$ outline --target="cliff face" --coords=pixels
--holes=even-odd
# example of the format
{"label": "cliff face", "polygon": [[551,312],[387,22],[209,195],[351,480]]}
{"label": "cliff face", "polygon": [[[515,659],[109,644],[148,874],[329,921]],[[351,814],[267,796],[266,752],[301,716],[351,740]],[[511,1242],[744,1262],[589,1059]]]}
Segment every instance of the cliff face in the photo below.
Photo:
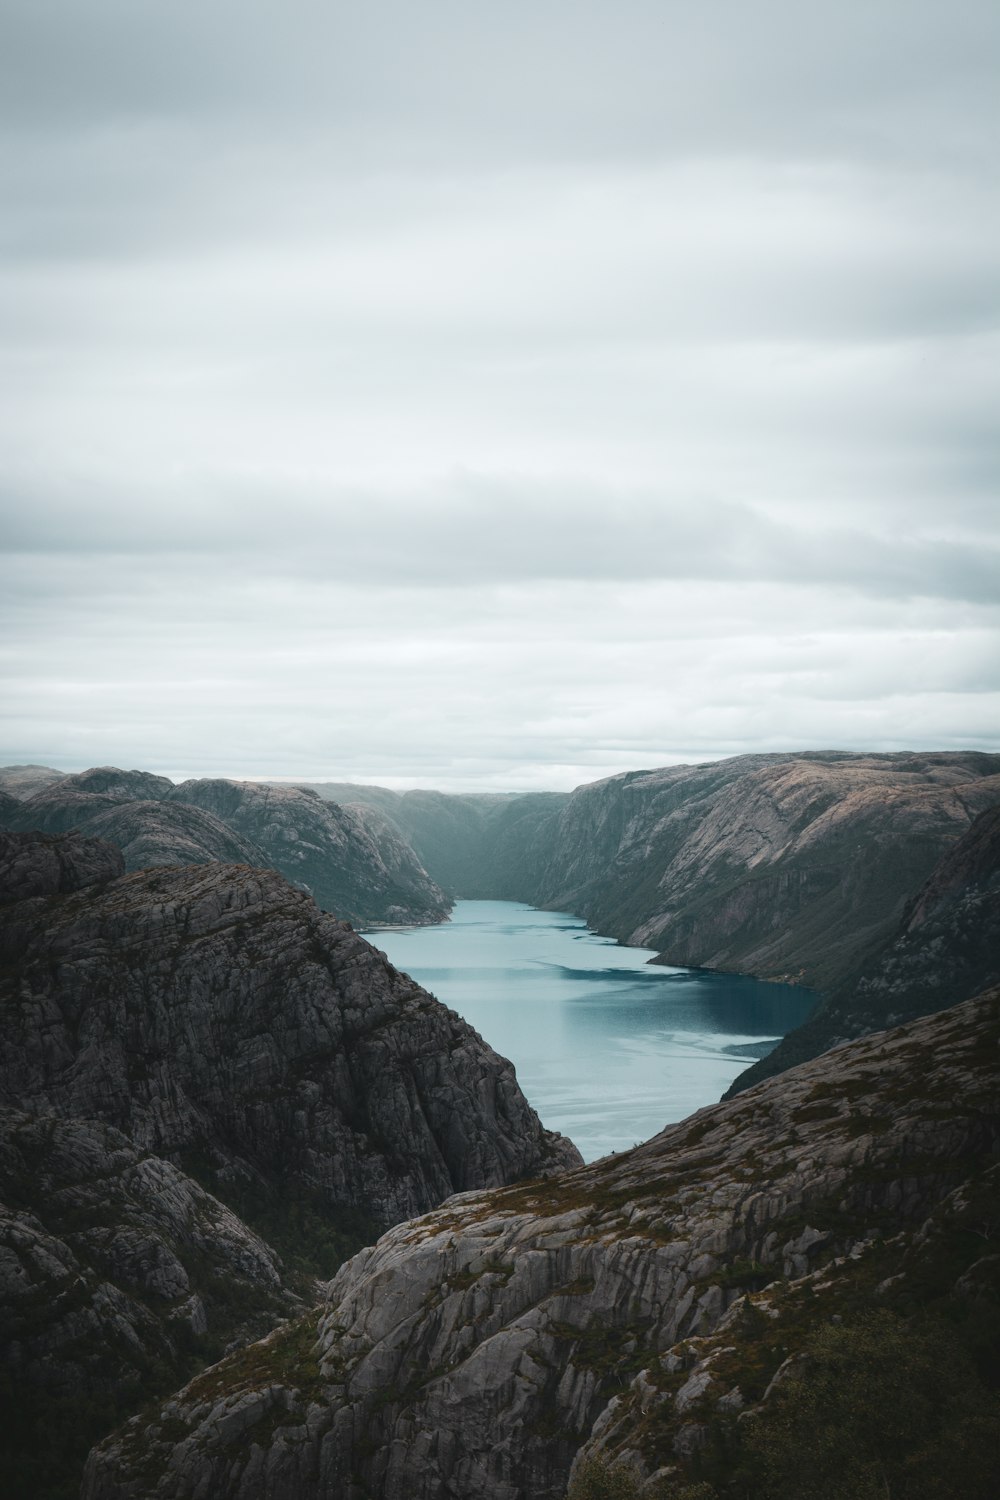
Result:
{"label": "cliff face", "polygon": [[436,922],[446,917],[450,902],[428,876],[404,838],[376,812],[368,809],[344,809],[304,792],[223,781],[191,781],[178,788],[166,778],[135,770],[100,767],[24,789],[24,797],[0,802],[0,828],[56,834],[76,830],[115,843],[123,852],[127,869],[218,861],[275,867],[343,919],[362,925],[384,922]]}
{"label": "cliff face", "polygon": [[986,1242],[997,1221],[995,1152],[1000,1140],[1000,991],[950,1011],[856,1043],[673,1127],[631,1152],[552,1179],[485,1194],[462,1194],[421,1220],[399,1226],[342,1268],[329,1289],[329,1304],[201,1375],[152,1416],[135,1419],[90,1456],[84,1500],[124,1500],[129,1497],[301,1500],[333,1494],[354,1500],[558,1500],[581,1454],[630,1467],[634,1487],[599,1493],[658,1494],[657,1481],[683,1478],[708,1442],[739,1444],[738,1413],[765,1411],[813,1330],[857,1316],[858,1303],[899,1310],[914,1298],[987,1295],[993,1258]]}
{"label": "cliff face", "polygon": [[306,789],[345,805],[377,808],[409,843],[432,878],[453,898],[528,900],[543,867],[547,853],[546,835],[554,815],[568,802],[568,794],[546,793],[516,795],[488,794],[447,794],[426,789],[397,793],[384,788],[343,783],[316,783]]}
{"label": "cliff face", "polygon": [[466,1024],[389,966],[384,957],[274,872],[208,865],[140,872],[58,896],[39,896],[7,905],[1,941],[0,1003],[6,1041],[0,1064],[0,1099],[22,1109],[106,1121],[151,1152],[204,1158],[217,1180],[318,1193],[332,1207],[362,1210],[384,1225],[421,1211],[455,1190],[512,1180],[541,1166],[576,1159],[572,1147],[544,1133],[518,1088],[512,1070]]}
{"label": "cliff face", "polygon": [[311,892],[319,905],[356,924],[432,922],[444,919],[450,903],[428,876],[409,846],[375,813],[368,817],[358,808],[344,808],[301,789],[208,779],[188,781],[172,789],[170,800],[192,805],[214,814],[236,832],[257,842],[266,852],[268,863]]}
{"label": "cliff face", "polygon": [[541,905],[578,911],[597,929],[626,941],[658,948],[664,962],[739,971],[827,988],[855,970],[861,957],[894,930],[905,905],[946,850],[963,834],[976,814],[1000,801],[1000,756],[944,754],[863,756],[817,754],[741,758],[700,767],[679,767],[618,777],[576,791],[548,834],[551,854],[531,897]]}
{"label": "cliff face", "polygon": [[909,901],[897,930],[853,974],[824,999],[808,1022],[787,1036],[770,1055],[739,1076],[729,1093],[737,1092],[844,1041],[955,1004],[1000,983],[1000,805],[980,814],[962,838],[944,855],[921,890]]}

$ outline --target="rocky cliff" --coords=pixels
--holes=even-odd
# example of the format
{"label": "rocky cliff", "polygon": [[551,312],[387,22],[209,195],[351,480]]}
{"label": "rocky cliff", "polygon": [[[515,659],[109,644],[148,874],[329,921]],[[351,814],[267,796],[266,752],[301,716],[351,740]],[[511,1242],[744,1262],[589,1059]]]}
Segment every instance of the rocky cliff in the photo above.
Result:
{"label": "rocky cliff", "polygon": [[855,971],[862,956],[892,933],[909,901],[947,849],[961,837],[977,813],[1000,802],[1000,757],[974,754],[854,755],[833,753],[752,757],[622,776],[577,790],[548,832],[549,860],[530,898],[545,906],[573,910],[609,936],[659,949],[665,962],[730,970],[828,988]]}
{"label": "rocky cliff", "polygon": [[[40,895],[7,905],[0,943],[0,1005],[6,1042],[0,1061],[0,1099],[24,1110],[103,1120],[149,1151],[199,1163],[213,1185],[315,1193],[331,1209],[361,1210],[382,1226],[421,1211],[453,1191],[512,1179],[575,1158],[573,1148],[544,1132],[517,1087],[512,1069],[462,1021],[389,965],[383,956],[273,871],[207,865],[138,872],[61,895]],[[0,836],[18,882],[18,835]]]}
{"label": "rocky cliff", "polygon": [[437,922],[445,917],[450,905],[398,831],[373,809],[345,809],[298,790],[216,780],[190,781],[178,788],[167,778],[140,771],[100,767],[38,784],[13,777],[23,796],[0,801],[0,828],[61,833],[75,829],[116,844],[123,852],[127,870],[215,860],[273,867],[313,894],[321,906],[356,924]]}
{"label": "rocky cliff", "polygon": [[273,1250],[221,1203],[171,1164],[138,1148],[119,1132],[102,1124],[0,1108],[0,1389],[4,1414],[0,1456],[0,1487],[5,1495],[23,1497],[75,1493],[87,1448],[124,1416],[245,1339],[262,1335],[279,1318],[301,1310]]}
{"label": "rocky cliff", "polygon": [[826,996],[808,1022],[785,1037],[775,1050],[738,1078],[729,1093],[735,1093],[846,1040],[955,1004],[1000,983],[1000,809],[998,805],[979,815],[962,838],[948,850],[917,894],[909,901],[897,930],[864,961],[858,970]]}
{"label": "rocky cliff", "polygon": [[398,793],[384,788],[343,783],[314,783],[303,787],[342,805],[376,808],[413,848],[423,866],[451,897],[466,899],[529,899],[548,854],[547,833],[555,814],[568,802],[568,793],[511,794],[447,794],[427,789]]}
{"label": "rocky cliff", "polygon": [[298,1294],[316,1286],[313,1270],[336,1265],[385,1226],[463,1188],[510,1181],[580,1161],[573,1146],[543,1130],[517,1087],[512,1069],[462,1021],[389,966],[383,956],[273,871],[210,864],[124,874],[121,851],[97,839],[35,832],[0,834],[0,1289],[0,1384],[5,1430],[0,1446],[0,1493],[69,1500],[87,1447],[121,1417],[302,1305]]}
{"label": "rocky cliff", "polygon": [[[329,1289],[328,1304],[209,1370],[152,1413],[135,1419],[90,1456],[84,1500],[183,1500],[208,1494],[223,1500],[310,1500],[559,1500],[571,1477],[580,1496],[801,1495],[812,1460],[807,1440],[787,1454],[788,1392],[809,1389],[826,1329],[835,1326],[849,1345],[871,1346],[871,1308],[877,1309],[889,1355],[928,1335],[914,1314],[941,1308],[936,1395],[916,1423],[918,1452],[882,1455],[884,1486],[869,1493],[946,1494],[969,1447],[962,1500],[990,1496],[1000,1411],[988,1366],[945,1347],[966,1337],[974,1355],[977,1320],[995,1306],[997,1266],[990,1239],[999,1226],[995,1157],[1000,1140],[1000,992],[853,1044],[675,1126],[630,1152],[552,1179],[493,1192],[462,1194],[420,1220],[399,1226],[342,1268]],[[884,1439],[918,1388],[884,1389],[856,1361],[844,1385],[874,1417],[874,1439],[858,1426],[839,1438],[846,1466]],[[941,1488],[899,1488],[889,1462],[947,1466]],[[784,1432],[786,1488],[768,1488],[766,1462]],[[936,1438],[943,1412],[960,1425]],[[869,1494],[849,1484],[822,1494]]]}
{"label": "rocky cliff", "polygon": [[508,797],[462,796],[341,786],[316,789],[375,802],[411,841],[432,876],[457,896],[520,900],[581,915],[597,930],[626,942],[657,948],[669,964],[730,970],[827,989],[855,973],[861,960],[890,936],[913,895],[979,812],[1000,803],[1000,757],[973,753],[878,754],[816,753],[740,757],[712,763],[629,773],[578,788],[573,794]]}

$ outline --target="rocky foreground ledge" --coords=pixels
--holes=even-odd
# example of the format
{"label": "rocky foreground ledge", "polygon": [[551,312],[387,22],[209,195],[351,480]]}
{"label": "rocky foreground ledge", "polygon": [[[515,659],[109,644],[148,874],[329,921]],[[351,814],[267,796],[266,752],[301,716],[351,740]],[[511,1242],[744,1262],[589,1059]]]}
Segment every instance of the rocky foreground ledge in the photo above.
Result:
{"label": "rocky foreground ledge", "polygon": [[[622,1486],[589,1494],[680,1496],[707,1455],[726,1453],[778,1397],[812,1331],[856,1318],[859,1307],[905,1310],[921,1299],[960,1299],[965,1310],[996,1306],[998,1202],[995,1161],[1000,1138],[1000,990],[949,1011],[855,1042],[679,1124],[630,1152],[554,1178],[490,1192],[461,1194],[422,1219],[400,1225],[344,1266],[330,1286],[327,1304],[205,1372],[152,1415],[136,1418],[92,1453],[85,1476],[84,1500],[219,1500],[558,1500],[574,1470],[622,1476]],[[704,1480],[689,1495],[733,1494]]]}

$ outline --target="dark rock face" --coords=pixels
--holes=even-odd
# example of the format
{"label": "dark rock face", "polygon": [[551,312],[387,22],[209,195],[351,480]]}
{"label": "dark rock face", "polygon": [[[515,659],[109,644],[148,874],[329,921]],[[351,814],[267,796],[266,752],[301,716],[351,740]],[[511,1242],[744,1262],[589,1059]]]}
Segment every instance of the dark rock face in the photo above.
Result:
{"label": "dark rock face", "polygon": [[21,805],[19,799],[0,789],[0,828],[11,828],[18,821]]}
{"label": "dark rock face", "polygon": [[39,833],[2,833],[0,837],[0,906],[34,897],[64,894],[116,878],[124,872],[124,863],[120,851],[109,843],[73,834],[58,839]]}
{"label": "dark rock face", "polygon": [[572,1146],[544,1132],[518,1089],[511,1064],[497,1057],[467,1025],[390,966],[383,956],[272,871],[205,865],[138,873],[55,899],[29,899],[7,908],[0,943],[0,999],[5,1045],[0,1061],[0,1099],[21,1109],[103,1120],[158,1155],[201,1154],[221,1181],[300,1186],[331,1206],[363,1210],[385,1225],[423,1210],[455,1190],[490,1185],[579,1158]]}
{"label": "dark rock face", "polygon": [[204,810],[176,802],[130,800],[88,816],[85,826],[88,834],[108,840],[121,848],[127,870],[138,870],[157,866],[199,864],[213,859],[222,863],[243,863],[259,867],[269,865],[268,857],[261,847]]}
{"label": "dark rock face", "polygon": [[971,754],[829,755],[745,757],[708,765],[630,774],[577,790],[556,822],[546,871],[530,897],[542,905],[576,911],[604,933],[661,950],[664,962],[730,970],[828,988],[855,970],[860,958],[895,929],[906,903],[979,812],[1000,802],[1000,757]]}
{"label": "dark rock face", "polygon": [[733,1094],[844,1041],[954,1005],[1000,983],[1000,805],[980,814],[962,838],[945,854],[922,889],[908,904],[898,929],[852,975],[825,998],[808,1022],[787,1036],[771,1054],[740,1075],[728,1093]]}
{"label": "dark rock face", "polygon": [[892,1308],[923,1294],[933,1271],[940,1293],[965,1296],[985,1273],[983,1237],[996,1222],[995,1152],[1000,1142],[1000,992],[857,1043],[670,1128],[634,1151],[552,1179],[487,1194],[463,1194],[421,1220],[399,1226],[340,1270],[321,1309],[199,1377],[151,1417],[137,1418],[90,1455],[84,1500],[136,1500],[155,1491],[159,1500],[285,1500],[336,1495],[351,1500],[560,1500],[575,1458],[587,1453],[630,1465],[640,1478],[685,1478],[683,1467],[710,1437],[740,1410],[765,1407],[809,1331],[863,1302]]}
{"label": "dark rock face", "polygon": [[446,916],[450,903],[420,865],[413,852],[384,819],[322,800],[313,793],[294,788],[209,779],[188,781],[170,791],[170,799],[207,810],[244,837],[254,840],[266,852],[268,862],[290,879],[308,889],[322,908],[356,924],[437,922]]}
{"label": "dark rock face", "polygon": [[170,1163],[145,1153],[107,1125],[0,1109],[0,1385],[4,1393],[4,1431],[0,1467],[5,1495],[67,1494],[91,1443],[127,1414],[239,1341],[261,1336],[278,1318],[301,1311],[301,1301],[287,1290],[275,1253],[224,1206]]}

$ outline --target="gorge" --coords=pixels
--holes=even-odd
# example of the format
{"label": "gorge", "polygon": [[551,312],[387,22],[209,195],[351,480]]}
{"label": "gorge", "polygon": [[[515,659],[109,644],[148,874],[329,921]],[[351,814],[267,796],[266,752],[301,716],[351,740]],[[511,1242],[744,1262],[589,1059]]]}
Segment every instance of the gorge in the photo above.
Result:
{"label": "gorge", "polygon": [[[584,1500],[705,1500],[782,1494],[765,1472],[788,1413],[833,1356],[823,1330],[843,1327],[854,1359],[874,1308],[885,1346],[924,1362],[935,1418],[917,1442],[928,1474],[939,1473],[967,1417],[952,1409],[948,1379],[990,1443],[996,1433],[996,1184],[1000,895],[1000,756],[954,754],[765,756],[631,774],[567,794],[451,797],[368,788],[279,788],[100,769],[71,776],[22,766],[0,774],[3,1054],[0,1063],[0,1361],[19,1436],[0,1456],[7,1491],[55,1499],[73,1494],[85,1450],[131,1411],[146,1410],[93,1452],[84,1491],[93,1500],[151,1495],[456,1500]],[[732,1097],[590,1166],[536,1119],[504,1059],[376,950],[406,934],[373,931],[374,948],[346,924],[436,924],[460,896],[575,912],[607,937],[656,949],[660,971],[624,947],[649,984],[670,985],[672,965],[817,986],[817,1011],[730,1087]],[[991,1495],[991,1477],[965,1469],[962,1496]],[[53,1413],[69,1435],[65,1452],[45,1442]]]}

